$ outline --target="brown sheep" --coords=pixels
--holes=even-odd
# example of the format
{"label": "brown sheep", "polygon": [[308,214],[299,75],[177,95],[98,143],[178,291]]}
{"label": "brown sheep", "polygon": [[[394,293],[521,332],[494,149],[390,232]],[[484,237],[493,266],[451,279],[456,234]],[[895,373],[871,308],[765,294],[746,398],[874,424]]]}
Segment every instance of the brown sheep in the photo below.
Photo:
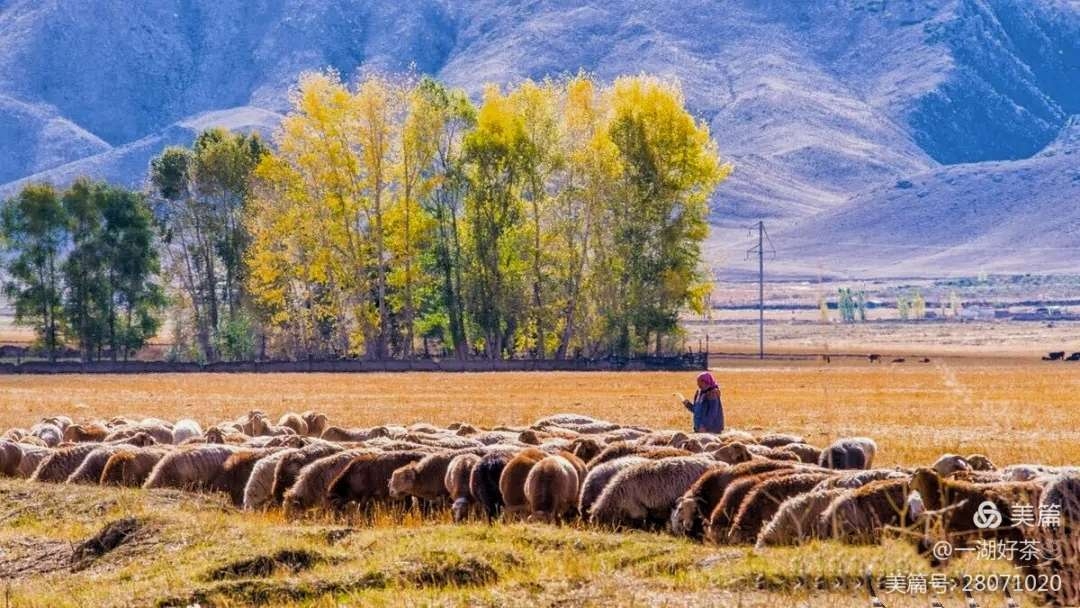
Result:
{"label": "brown sheep", "polygon": [[605,446],[600,440],[592,437],[580,437],[575,439],[571,442],[569,451],[574,454],[583,461],[588,462],[602,451]]}
{"label": "brown sheep", "polygon": [[244,491],[251,474],[258,461],[282,449],[283,448],[258,448],[254,449],[240,449],[228,457],[222,466],[220,474],[213,479],[209,486],[210,490],[228,493],[233,506],[239,507],[243,506]]}
{"label": "brown sheep", "polygon": [[722,446],[713,451],[712,455],[715,460],[733,465],[749,461],[753,459],[753,455],[747,445],[741,442],[735,441]]}
{"label": "brown sheep", "polygon": [[0,440],[0,476],[11,477],[16,476],[22,459],[22,451],[16,442],[8,440]]}
{"label": "brown sheep", "polygon": [[817,489],[791,498],[782,503],[774,516],[767,523],[758,536],[756,543],[757,548],[772,546],[803,544],[817,537],[818,529],[817,522],[827,507],[838,497],[849,490],[845,488],[832,488],[823,490]]}
{"label": "brown sheep", "polygon": [[809,464],[816,464],[820,462],[821,450],[814,446],[803,443],[791,443],[780,448],[781,451],[788,452],[794,454],[801,462]]}
{"label": "brown sheep", "polygon": [[590,515],[590,521],[595,524],[610,526],[637,526],[649,528],[664,525],[667,521],[675,502],[703,474],[711,469],[722,465],[713,460],[699,456],[666,458],[632,466],[616,474],[607,485],[593,506]]}
{"label": "brown sheep", "polygon": [[98,484],[105,466],[110,458],[118,452],[127,448],[127,446],[116,444],[110,444],[98,447],[89,453],[82,462],[66,479],[66,483],[73,484]]}
{"label": "brown sheep", "polygon": [[794,463],[763,460],[753,460],[725,468],[719,468],[709,471],[700,477],[677,501],[672,510],[670,521],[670,529],[674,534],[698,538],[703,536],[705,522],[721,499],[728,486],[735,480],[770,471],[784,469],[794,469]]}
{"label": "brown sheep", "polygon": [[387,503],[390,499],[389,483],[394,470],[420,460],[426,455],[422,452],[402,451],[395,451],[373,454],[367,454],[356,457],[344,468],[330,485],[327,494],[327,502],[334,510],[341,511],[349,504],[356,503],[363,509],[377,503]]}
{"label": "brown sheep", "polygon": [[578,468],[563,456],[553,455],[545,458],[531,468],[524,484],[524,491],[529,507],[529,520],[547,523],[560,523],[567,517],[572,515],[576,508],[579,483]]}
{"label": "brown sheep", "polygon": [[[271,489],[272,504],[281,504],[287,492],[297,480],[303,468],[316,461],[344,451],[345,447],[326,442],[318,442],[306,446],[281,458],[276,467]],[[327,485],[330,480],[326,479]]]}
{"label": "brown sheep", "polygon": [[[358,456],[373,453],[371,450],[359,448],[334,453],[312,461],[301,468],[294,481],[284,492],[282,503],[286,517],[292,519],[311,509],[324,508],[327,503],[327,493],[331,484],[346,467]],[[275,478],[274,493],[279,489],[279,479]],[[285,461],[279,464],[279,472]]]}
{"label": "brown sheep", "polygon": [[326,414],[315,411],[309,410],[302,413],[301,417],[307,425],[308,435],[314,437],[320,437],[323,432],[328,426],[328,418]]}
{"label": "brown sheep", "polygon": [[165,444],[169,444],[173,443],[173,432],[171,428],[158,424],[139,424],[119,428],[108,434],[102,441],[106,443],[120,441],[130,438],[140,433],[144,433],[150,436],[158,443]]}
{"label": "brown sheep", "polygon": [[102,424],[96,423],[79,424],[75,424],[68,427],[64,430],[63,437],[63,441],[75,443],[92,442],[101,442],[109,433],[109,429]]}
{"label": "brown sheep", "polygon": [[173,488],[189,490],[197,490],[209,487],[222,474],[225,463],[239,449],[231,445],[207,444],[179,448],[171,452],[158,462],[143,485],[145,489],[162,488]]}
{"label": "brown sheep", "polygon": [[946,476],[959,472],[966,471],[970,471],[972,468],[965,459],[960,456],[953,454],[943,454],[933,463],[932,467],[939,475]]}
{"label": "brown sheep", "polygon": [[29,434],[28,430],[14,427],[6,430],[0,437],[0,441],[7,441],[16,442]]}
{"label": "brown sheep", "polygon": [[997,470],[997,468],[993,462],[986,456],[982,454],[971,454],[965,459],[970,466],[975,471],[988,472]]}
{"label": "brown sheep", "polygon": [[[911,479],[910,490],[917,492],[929,513],[933,513],[934,524],[947,535],[954,547],[972,547],[979,539],[991,539],[1021,542],[1023,538],[1021,529],[1013,519],[1013,506],[1019,504],[1037,506],[1041,499],[1042,485],[1036,482],[1007,482],[979,484],[946,478],[939,475],[932,469],[921,468],[916,470]],[[1001,526],[994,528],[979,529],[974,523],[976,513],[984,501],[994,505],[1003,518]],[[916,538],[919,551],[927,555],[929,547],[929,537]],[[931,554],[930,558],[934,565],[940,565],[939,559]]]}
{"label": "brown sheep", "polygon": [[98,482],[102,485],[114,485],[128,487],[141,487],[149,476],[155,466],[169,453],[169,449],[160,447],[132,448],[126,447],[111,456],[104,466]]}
{"label": "brown sheep", "polygon": [[75,422],[71,418],[65,415],[57,415],[41,419],[41,423],[50,424],[55,426],[61,430],[61,433]]}
{"label": "brown sheep", "polygon": [[473,453],[462,453],[453,457],[448,464],[444,478],[444,487],[452,503],[452,515],[455,522],[460,522],[465,520],[475,503],[469,488],[470,477],[474,468],[481,459],[480,455]]}
{"label": "brown sheep", "polygon": [[97,444],[75,444],[70,447],[60,448],[54,451],[40,463],[30,478],[33,481],[56,483],[62,483],[76,470],[88,454],[99,447]]}
{"label": "brown sheep", "polygon": [[389,486],[390,497],[395,499],[411,496],[431,504],[444,503],[449,497],[445,482],[448,467],[451,460],[456,456],[464,452],[443,452],[429,455],[418,461],[402,467],[394,472],[390,479]]}
{"label": "brown sheep", "polygon": [[744,501],[759,485],[773,478],[796,474],[803,472],[795,467],[769,470],[731,480],[713,509],[703,523],[703,537],[714,544],[722,544],[728,541],[730,528]]}
{"label": "brown sheep", "polygon": [[882,479],[905,479],[909,477],[908,473],[895,469],[871,469],[846,472],[829,477],[820,483],[816,489],[821,490],[837,488],[854,489]]}
{"label": "brown sheep", "polygon": [[731,543],[753,543],[763,527],[777,512],[781,504],[788,499],[808,492],[829,475],[824,473],[802,473],[790,475],[783,475],[769,479],[756,486],[742,502],[737,513],[732,522],[728,536]]}
{"label": "brown sheep", "polygon": [[883,479],[841,494],[824,511],[818,521],[818,537],[843,541],[852,544],[878,543],[884,530],[888,526],[902,527],[908,525],[911,519],[908,509],[907,498],[910,491],[909,479]]}
{"label": "brown sheep", "polygon": [[583,516],[589,513],[592,507],[612,478],[622,470],[640,463],[649,462],[649,459],[638,456],[627,456],[602,463],[588,471],[582,480],[578,503],[578,510]]}
{"label": "brown sheep", "polygon": [[503,518],[509,520],[526,517],[528,510],[528,503],[524,491],[524,485],[530,469],[538,462],[548,456],[545,452],[534,448],[529,448],[520,452],[509,461],[502,472],[499,482],[499,488],[503,503]]}
{"label": "brown sheep", "polygon": [[481,432],[478,428],[470,424],[459,422],[455,422],[448,426],[448,429],[454,430],[456,435],[463,436],[471,436],[480,434]]}
{"label": "brown sheep", "polygon": [[772,460],[797,462],[801,460],[795,453],[779,448],[772,448],[759,445],[748,445],[747,448],[753,456]]}
{"label": "brown sheep", "polygon": [[375,429],[355,428],[348,429],[335,426],[329,426],[323,430],[320,436],[321,439],[332,442],[349,442],[366,441],[375,437],[387,436],[383,434],[375,434]]}
{"label": "brown sheep", "polygon": [[297,435],[306,436],[309,432],[308,424],[302,417],[301,415],[289,412],[282,415],[278,421],[277,425],[280,427],[284,427],[292,429]]}
{"label": "brown sheep", "polygon": [[515,456],[515,452],[499,451],[493,451],[482,456],[470,475],[469,485],[470,493],[484,513],[490,523],[502,510],[504,505],[503,499],[500,489],[500,480],[506,466]]}
{"label": "brown sheep", "polygon": [[758,438],[757,443],[763,446],[773,448],[777,448],[792,444],[805,444],[805,440],[801,436],[779,433],[769,433]]}
{"label": "brown sheep", "polygon": [[267,508],[273,504],[273,484],[276,470],[279,463],[282,459],[299,451],[299,448],[285,448],[258,460],[253,467],[245,486],[242,504],[243,510],[257,510]]}

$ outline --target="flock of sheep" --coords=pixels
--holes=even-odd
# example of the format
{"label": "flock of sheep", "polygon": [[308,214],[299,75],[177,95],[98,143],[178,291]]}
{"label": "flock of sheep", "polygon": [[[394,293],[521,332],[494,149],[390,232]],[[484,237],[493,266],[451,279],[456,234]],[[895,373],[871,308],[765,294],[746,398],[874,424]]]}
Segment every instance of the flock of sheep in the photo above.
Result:
{"label": "flock of sheep", "polygon": [[[843,438],[821,449],[796,436],[778,433],[756,434],[731,430],[716,436],[622,425],[566,413],[544,418],[529,426],[482,429],[463,422],[441,428],[428,424],[350,428],[330,426],[326,416],[316,412],[283,415],[275,425],[259,410],[204,430],[197,421],[115,418],[77,424],[65,416],[48,417],[28,429],[10,428],[0,438],[0,476],[22,477],[42,482],[95,484],[227,493],[238,508],[257,510],[281,507],[290,519],[312,511],[344,512],[384,505],[416,505],[425,510],[449,506],[456,522],[474,518],[558,523],[577,520],[602,527],[660,529],[718,544],[792,545],[823,538],[853,543],[874,543],[889,529],[906,530],[922,550],[929,550],[932,530],[952,536],[956,544],[972,544],[978,539],[1018,540],[1024,531],[1009,519],[1015,505],[1058,504],[1063,528],[1080,523],[1080,471],[1027,464],[998,468],[985,456],[944,455],[929,466],[915,469],[873,468],[877,447],[871,438]],[[972,525],[975,510],[987,500],[996,505],[1006,520],[999,528],[979,529]]]}

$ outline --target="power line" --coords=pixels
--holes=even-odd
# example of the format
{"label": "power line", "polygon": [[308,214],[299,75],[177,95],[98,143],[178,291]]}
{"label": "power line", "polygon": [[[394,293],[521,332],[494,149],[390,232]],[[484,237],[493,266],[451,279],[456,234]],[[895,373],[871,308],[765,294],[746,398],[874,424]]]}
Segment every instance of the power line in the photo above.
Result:
{"label": "power line", "polygon": [[[767,234],[765,230],[763,221],[759,221],[756,227],[758,232],[758,242],[756,246],[746,250],[746,259],[749,259],[751,254],[756,252],[758,257],[759,275],[759,358],[764,359],[764,266],[765,244],[767,241],[771,254],[773,260],[776,255],[776,250]],[[753,228],[750,228],[750,236],[753,232]]]}

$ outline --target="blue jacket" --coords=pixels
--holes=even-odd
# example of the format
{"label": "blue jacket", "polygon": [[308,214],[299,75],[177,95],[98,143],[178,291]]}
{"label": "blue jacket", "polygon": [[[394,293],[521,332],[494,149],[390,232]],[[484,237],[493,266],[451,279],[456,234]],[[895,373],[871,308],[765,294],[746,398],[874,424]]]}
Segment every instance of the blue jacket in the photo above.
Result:
{"label": "blue jacket", "polygon": [[724,430],[724,418],[723,409],[718,389],[711,389],[704,392],[698,390],[695,394],[694,401],[685,403],[686,408],[693,413],[693,432],[720,433]]}

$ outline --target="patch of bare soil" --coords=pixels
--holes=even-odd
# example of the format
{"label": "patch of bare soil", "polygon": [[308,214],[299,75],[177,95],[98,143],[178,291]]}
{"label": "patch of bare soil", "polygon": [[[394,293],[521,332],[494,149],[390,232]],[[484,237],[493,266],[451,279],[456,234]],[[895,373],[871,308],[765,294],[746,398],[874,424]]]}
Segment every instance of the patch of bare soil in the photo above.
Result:
{"label": "patch of bare soil", "polygon": [[185,607],[193,605],[209,608],[220,606],[251,605],[255,606],[272,605],[290,602],[301,602],[325,596],[356,592],[368,589],[381,589],[387,587],[387,578],[380,572],[370,572],[359,577],[333,581],[305,581],[266,579],[248,579],[220,582],[216,584],[195,589],[189,595],[161,598],[154,604],[159,608]]}
{"label": "patch of bare soil", "polygon": [[260,555],[252,558],[236,561],[214,569],[206,574],[205,579],[212,581],[217,581],[242,578],[259,578],[268,577],[280,572],[287,572],[295,574],[309,569],[319,563],[329,561],[326,557],[314,552],[299,550],[283,549],[271,555]]}
{"label": "patch of bare soil", "polygon": [[153,527],[130,517],[110,522],[94,535],[78,543],[67,542],[33,536],[17,537],[0,544],[0,579],[10,580],[65,570],[77,572],[94,566],[105,555],[123,547],[116,555],[131,556],[148,552],[156,542]]}

